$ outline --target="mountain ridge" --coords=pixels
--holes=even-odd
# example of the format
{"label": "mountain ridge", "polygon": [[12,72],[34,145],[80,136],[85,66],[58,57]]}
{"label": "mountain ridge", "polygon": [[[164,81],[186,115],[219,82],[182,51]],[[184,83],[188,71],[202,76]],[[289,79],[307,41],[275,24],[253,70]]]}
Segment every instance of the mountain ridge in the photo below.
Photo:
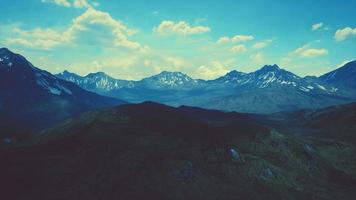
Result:
{"label": "mountain ridge", "polygon": [[3,48],[0,51],[0,122],[0,136],[7,136],[11,137],[15,135],[23,135],[52,125],[66,119],[90,110],[102,107],[122,104],[126,102],[117,99],[99,95],[95,93],[84,90],[74,83],[60,79],[48,72],[40,69],[34,66],[24,57],[18,54],[13,53],[9,49]]}
{"label": "mountain ridge", "polygon": [[[186,105],[231,111],[262,113],[270,113],[291,110],[307,108],[319,108],[327,106],[351,102],[356,99],[356,92],[343,87],[339,87],[317,77],[300,77],[274,64],[275,65],[265,65],[254,72],[246,73],[233,70],[218,78],[211,80],[194,79],[183,73],[179,72],[172,72],[164,71],[156,75],[151,76],[138,81],[130,81],[129,87],[126,82],[116,83],[116,87],[111,90],[107,90],[103,91],[99,88],[88,87],[84,80],[88,79],[88,75],[82,78],[80,85],[84,88],[94,92],[112,97],[124,98],[124,100],[136,103],[147,101],[154,101],[174,106]],[[69,81],[71,77],[61,77]],[[272,106],[266,106],[267,102]]]}

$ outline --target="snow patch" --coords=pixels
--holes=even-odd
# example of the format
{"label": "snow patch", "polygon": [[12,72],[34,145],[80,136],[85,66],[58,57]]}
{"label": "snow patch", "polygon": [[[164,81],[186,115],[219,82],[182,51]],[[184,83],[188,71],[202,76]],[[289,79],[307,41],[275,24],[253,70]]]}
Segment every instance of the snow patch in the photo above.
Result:
{"label": "snow patch", "polygon": [[310,92],[310,89],[308,89],[304,87],[300,86],[300,90],[304,91],[305,92]]}
{"label": "snow patch", "polygon": [[72,91],[63,86],[58,84],[59,83],[56,83],[56,87],[61,90],[70,95],[72,95]]}
{"label": "snow patch", "polygon": [[60,95],[61,93],[61,91],[55,88],[49,87],[48,88],[49,92],[55,95]]}
{"label": "snow patch", "polygon": [[331,92],[333,92],[333,93],[338,91],[340,89],[333,87],[332,86]]}
{"label": "snow patch", "polygon": [[319,88],[326,91],[326,88],[324,86],[317,84],[316,84]]}

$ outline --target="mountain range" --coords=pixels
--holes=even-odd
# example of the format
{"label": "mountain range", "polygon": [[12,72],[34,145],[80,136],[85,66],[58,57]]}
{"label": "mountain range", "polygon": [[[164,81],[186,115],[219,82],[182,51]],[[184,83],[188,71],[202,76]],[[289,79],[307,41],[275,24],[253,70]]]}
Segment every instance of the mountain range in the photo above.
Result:
{"label": "mountain range", "polygon": [[194,79],[180,72],[170,72],[164,71],[159,74],[136,81],[121,80],[113,78],[102,72],[92,73],[84,77],[65,71],[57,75],[53,75],[32,65],[26,58],[5,48],[0,48],[0,120],[5,123],[0,123],[1,136],[15,135],[42,129],[87,111],[99,108],[122,104],[127,102],[136,103],[147,101],[153,101],[172,106],[178,106],[185,105],[225,111],[235,111],[248,113],[265,114],[303,109],[313,109],[353,102],[356,98],[356,89],[354,82],[356,75],[356,61],[350,62],[338,69],[319,77],[300,77],[275,65],[267,65],[254,72],[248,73],[232,71],[223,76],[213,80]]}
{"label": "mountain range", "polygon": [[0,136],[5,137],[8,135],[22,135],[28,132],[32,132],[47,127],[49,127],[66,119],[80,114],[87,111],[103,107],[123,104],[125,102],[115,98],[105,97],[89,91],[85,90],[73,83],[60,79],[46,71],[40,69],[34,66],[22,56],[14,53],[6,48],[0,48]]}
{"label": "mountain range", "polygon": [[124,99],[129,102],[137,103],[147,101],[153,101],[162,103],[173,106],[187,105],[203,107],[204,108],[253,113],[270,113],[303,109],[321,108],[327,106],[353,102],[356,98],[356,88],[353,84],[356,76],[356,60],[348,63],[344,66],[334,71],[319,77],[308,76],[303,78],[296,75],[275,65],[267,65],[254,72],[248,73],[239,72],[234,70],[221,77],[214,80],[208,80],[194,79],[180,72],[170,72],[164,71],[159,74],[136,81],[121,80],[113,78],[102,72],[93,73],[83,77],[76,74],[65,71],[56,75],[59,78],[76,83],[84,89],[107,96]]}

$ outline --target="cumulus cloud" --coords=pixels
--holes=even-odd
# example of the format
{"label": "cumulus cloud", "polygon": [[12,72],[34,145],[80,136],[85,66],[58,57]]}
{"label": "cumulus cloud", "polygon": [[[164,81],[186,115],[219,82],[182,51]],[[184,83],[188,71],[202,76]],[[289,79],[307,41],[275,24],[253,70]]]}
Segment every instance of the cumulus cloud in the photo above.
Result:
{"label": "cumulus cloud", "polygon": [[9,38],[5,40],[5,44],[12,45],[12,44],[19,45],[31,48],[48,50],[65,43],[69,43],[72,39],[67,35],[69,34],[63,34],[59,32],[52,29],[45,29],[37,28],[33,30],[29,31],[23,30],[19,28],[15,28],[11,31],[17,36],[13,38]]}
{"label": "cumulus cloud", "polygon": [[230,52],[235,53],[233,54],[237,54],[245,51],[248,49],[243,45],[237,45],[233,46],[230,50]]}
{"label": "cumulus cloud", "polygon": [[217,41],[216,43],[219,44],[226,44],[231,42],[232,43],[236,43],[249,41],[254,39],[254,37],[250,35],[236,35],[232,37],[231,38],[226,36],[220,37]]}
{"label": "cumulus cloud", "polygon": [[75,42],[80,42],[95,45],[95,44],[102,45],[112,45],[116,47],[122,47],[130,49],[134,49],[147,50],[147,47],[144,47],[137,42],[132,41],[127,38],[132,35],[137,31],[129,28],[120,21],[115,19],[108,13],[96,10],[93,8],[88,8],[86,12],[73,20],[71,25],[66,30],[62,31],[51,29],[43,29],[39,28],[32,30],[23,30],[19,28],[15,28],[13,32],[15,36],[5,40],[5,44],[15,44],[33,48],[48,50],[58,46],[71,44]]}
{"label": "cumulus cloud", "polygon": [[67,7],[71,7],[71,3],[67,0],[41,0],[42,3],[53,3],[57,5]]}
{"label": "cumulus cloud", "polygon": [[229,37],[222,37],[218,39],[216,43],[219,44],[226,44],[230,42],[231,41]]}
{"label": "cumulus cloud", "polygon": [[321,56],[326,55],[328,54],[328,50],[323,48],[315,49],[317,48],[309,48],[309,46],[308,45],[304,45],[304,46],[297,49],[293,52],[294,54],[299,56],[302,57],[308,58]]}
{"label": "cumulus cloud", "polygon": [[338,29],[335,34],[334,37],[336,41],[342,41],[352,37],[355,37],[356,35],[356,28],[346,27],[342,29]]}
{"label": "cumulus cloud", "polygon": [[263,54],[259,52],[260,53],[257,53],[253,55],[250,56],[250,59],[259,63],[265,62],[264,61],[264,55]]}
{"label": "cumulus cloud", "polygon": [[323,27],[323,23],[321,22],[319,23],[313,24],[311,29],[314,31],[321,29]]}
{"label": "cumulus cloud", "polygon": [[[91,4],[87,1],[89,0],[41,0],[42,3],[51,3],[55,4],[59,6],[67,7],[82,8],[87,8],[91,7]],[[99,4],[96,2],[91,3],[95,6],[96,6]]]}
{"label": "cumulus cloud", "polygon": [[232,39],[231,37],[231,41],[234,43],[249,41],[254,39],[254,37],[250,35],[235,35]]}
{"label": "cumulus cloud", "polygon": [[266,41],[262,41],[255,43],[252,47],[255,49],[261,49],[266,47],[273,41],[271,40],[264,40]]}
{"label": "cumulus cloud", "polygon": [[217,61],[212,61],[206,65],[202,65],[196,69],[195,74],[199,74],[199,76],[205,79],[213,79],[225,74],[229,71],[227,69],[221,62]]}
{"label": "cumulus cloud", "polygon": [[209,27],[205,26],[192,26],[187,23],[188,22],[182,21],[177,22],[167,20],[163,20],[158,27],[154,27],[153,31],[161,35],[173,34],[184,35],[190,35],[206,33],[211,31],[211,29]]}

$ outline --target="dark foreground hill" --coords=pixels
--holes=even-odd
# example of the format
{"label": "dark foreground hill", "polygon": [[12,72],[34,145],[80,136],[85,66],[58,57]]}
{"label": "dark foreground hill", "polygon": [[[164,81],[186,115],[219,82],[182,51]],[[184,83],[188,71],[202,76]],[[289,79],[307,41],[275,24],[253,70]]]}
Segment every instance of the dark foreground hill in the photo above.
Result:
{"label": "dark foreground hill", "polygon": [[279,130],[284,133],[298,135],[304,135],[318,137],[329,138],[349,142],[356,144],[356,103],[351,103],[343,105],[333,106],[321,109],[316,109],[302,110],[294,112],[289,112],[277,113],[272,115],[266,116],[258,116],[256,119],[261,123],[269,126]]}
{"label": "dark foreground hill", "polygon": [[134,105],[126,105],[100,111],[87,113],[78,118],[69,121],[55,128],[42,132],[32,144],[0,152],[0,182],[2,199],[37,199],[65,200],[124,199],[353,199],[355,193],[356,162],[354,145],[330,140],[305,140],[283,135],[276,131],[257,124],[250,116],[237,113],[225,113],[188,107],[174,108],[152,103],[145,103]]}

